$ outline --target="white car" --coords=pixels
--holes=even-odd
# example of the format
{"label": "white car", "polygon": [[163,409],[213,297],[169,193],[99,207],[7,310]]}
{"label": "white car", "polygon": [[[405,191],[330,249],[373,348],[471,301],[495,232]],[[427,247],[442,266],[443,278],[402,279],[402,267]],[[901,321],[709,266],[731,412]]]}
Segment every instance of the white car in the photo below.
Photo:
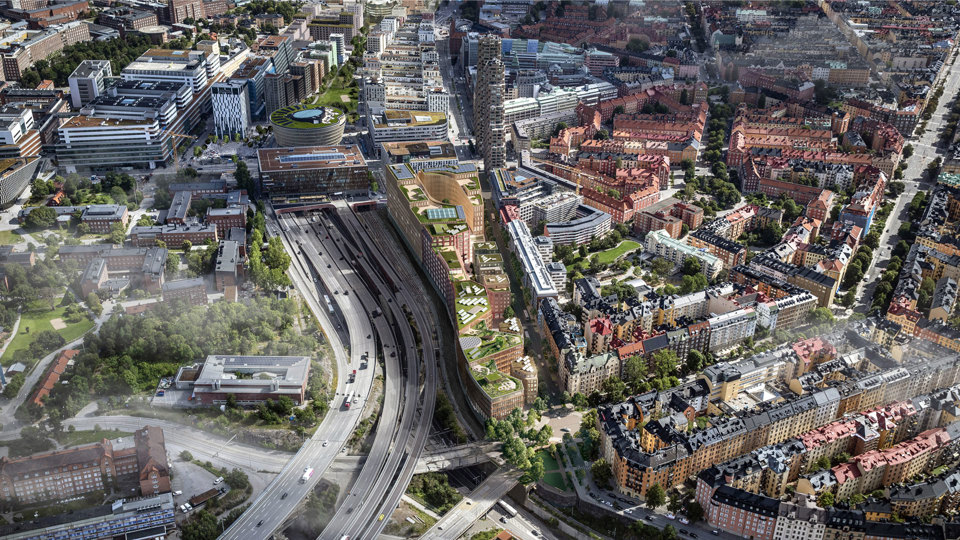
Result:
{"label": "white car", "polygon": [[176,496],[182,495],[182,490],[178,490],[173,492],[173,495]]}

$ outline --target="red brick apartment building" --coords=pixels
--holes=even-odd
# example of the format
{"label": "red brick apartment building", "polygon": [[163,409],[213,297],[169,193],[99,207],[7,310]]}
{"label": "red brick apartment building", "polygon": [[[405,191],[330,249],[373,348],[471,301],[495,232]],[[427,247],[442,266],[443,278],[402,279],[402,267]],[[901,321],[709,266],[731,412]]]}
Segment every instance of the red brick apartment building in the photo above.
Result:
{"label": "red brick apartment building", "polygon": [[190,278],[164,282],[162,289],[163,301],[170,302],[181,300],[186,301],[186,303],[193,306],[206,305],[208,301],[205,284],[203,278]]}
{"label": "red brick apartment building", "polygon": [[134,433],[132,445],[121,447],[106,439],[100,442],[52,452],[47,452],[19,458],[0,458],[0,500],[26,504],[48,500],[58,500],[77,496],[96,491],[106,491],[121,486],[137,486],[142,496],[153,495],[170,491],[170,478],[163,433],[160,427],[148,426]]}
{"label": "red brick apartment building", "polygon": [[697,206],[685,203],[671,197],[650,206],[637,214],[637,218],[634,223],[634,233],[642,235],[655,230],[664,230],[673,238],[679,238],[682,233],[682,225],[686,224],[690,230],[700,227],[703,221],[703,210]]}

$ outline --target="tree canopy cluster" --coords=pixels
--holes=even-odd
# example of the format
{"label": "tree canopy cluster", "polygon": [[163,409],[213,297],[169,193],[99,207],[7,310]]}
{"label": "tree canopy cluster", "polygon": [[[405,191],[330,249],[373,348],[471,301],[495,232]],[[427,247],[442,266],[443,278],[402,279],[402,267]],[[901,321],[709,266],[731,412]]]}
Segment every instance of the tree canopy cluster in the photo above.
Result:
{"label": "tree canopy cluster", "polygon": [[181,365],[202,361],[209,354],[241,354],[310,355],[316,350],[314,338],[300,335],[293,326],[299,308],[294,301],[265,298],[256,298],[245,302],[232,303],[222,302],[207,306],[161,305],[137,317],[114,316],[104,323],[98,334],[90,334],[85,339],[83,352],[77,356],[75,366],[64,375],[69,384],[56,385],[46,400],[44,410],[55,423],[73,415],[94,397],[123,396],[153,389],[161,377],[174,375]]}
{"label": "tree canopy cluster", "polygon": [[547,423],[538,430],[532,427],[541,416],[535,409],[530,411],[525,419],[522,409],[516,408],[503,420],[491,418],[486,421],[486,435],[488,439],[498,441],[503,444],[501,449],[504,459],[515,466],[526,471],[524,480],[530,482],[539,480],[544,474],[542,459],[536,454],[535,447],[546,445],[553,433],[551,428]]}
{"label": "tree canopy cluster", "polygon": [[431,472],[415,475],[408,487],[407,492],[433,506],[441,515],[453,507],[462,499],[462,495],[448,483],[447,477],[444,473]]}
{"label": "tree canopy cluster", "polygon": [[24,71],[21,78],[21,84],[27,88],[34,88],[43,80],[48,79],[53,80],[57,87],[63,87],[68,85],[68,77],[83,60],[93,58],[110,60],[113,74],[119,74],[122,69],[145,52],[151,45],[148,37],[131,34],[122,39],[114,39],[103,41],[92,40],[78,43],[66,47],[57,55],[47,60],[39,60],[32,66]]}

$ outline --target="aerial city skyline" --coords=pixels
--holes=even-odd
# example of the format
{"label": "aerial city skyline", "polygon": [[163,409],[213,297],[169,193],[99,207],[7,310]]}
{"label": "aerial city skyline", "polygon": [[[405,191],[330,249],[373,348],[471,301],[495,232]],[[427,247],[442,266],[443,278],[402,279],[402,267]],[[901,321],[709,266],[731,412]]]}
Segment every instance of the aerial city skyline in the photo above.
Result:
{"label": "aerial city skyline", "polygon": [[960,540],[960,70],[956,69],[960,6],[933,0],[458,0],[11,0],[0,10],[0,537],[10,540],[156,538],[191,540],[551,539]]}

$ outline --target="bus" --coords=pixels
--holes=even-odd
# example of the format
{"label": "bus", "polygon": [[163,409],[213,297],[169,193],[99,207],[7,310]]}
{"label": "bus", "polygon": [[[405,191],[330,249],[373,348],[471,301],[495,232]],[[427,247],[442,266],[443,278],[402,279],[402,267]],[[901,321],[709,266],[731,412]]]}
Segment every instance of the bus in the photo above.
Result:
{"label": "bus", "polygon": [[344,402],[344,408],[349,409],[351,405],[352,400],[354,399],[353,396],[353,392],[349,392],[351,393],[348,393],[346,398]]}
{"label": "bus", "polygon": [[517,517],[517,512],[514,508],[501,499],[498,503],[504,511],[512,517]]}

